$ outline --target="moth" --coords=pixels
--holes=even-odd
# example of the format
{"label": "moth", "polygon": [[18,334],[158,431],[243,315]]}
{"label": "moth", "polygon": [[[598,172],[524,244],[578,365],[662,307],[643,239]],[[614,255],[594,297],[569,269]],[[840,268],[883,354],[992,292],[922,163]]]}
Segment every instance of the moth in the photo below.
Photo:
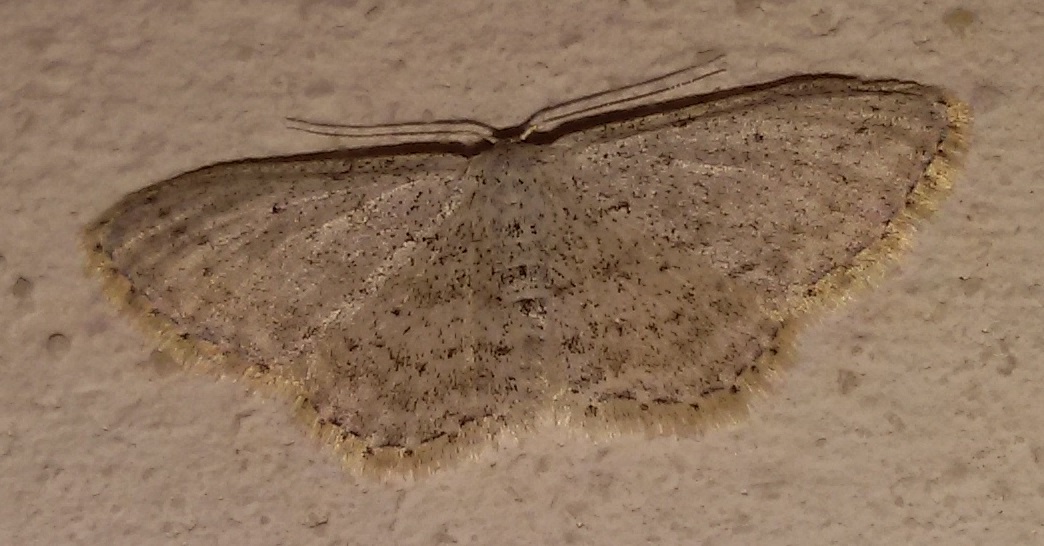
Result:
{"label": "moth", "polygon": [[791,342],[804,317],[843,297],[903,247],[915,221],[930,213],[953,179],[970,118],[967,107],[941,89],[911,82],[828,75],[807,75],[706,94],[625,106],[609,101],[600,109],[548,109],[518,127],[499,129],[471,121],[420,132],[415,141],[291,156],[248,159],[207,166],[146,187],[123,198],[86,227],[83,239],[91,267],[115,301],[137,318],[184,367],[244,379],[255,388],[287,397],[309,428],[340,453],[351,468],[372,474],[429,472],[490,444],[491,439],[551,422],[598,434],[625,431],[689,434],[741,412],[768,377],[792,361]]}

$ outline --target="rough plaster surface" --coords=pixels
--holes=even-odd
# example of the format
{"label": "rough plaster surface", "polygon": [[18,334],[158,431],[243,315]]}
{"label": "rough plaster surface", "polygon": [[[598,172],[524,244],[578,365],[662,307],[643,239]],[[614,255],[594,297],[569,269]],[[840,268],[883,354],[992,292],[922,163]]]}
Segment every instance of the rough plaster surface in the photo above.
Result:
{"label": "rough plaster surface", "polygon": [[[1044,10],[1030,2],[865,2],[858,6],[806,0],[699,2],[286,2],[32,2],[0,5],[0,105],[0,465],[0,538],[10,544],[883,544],[1034,544],[1044,540],[1044,380],[1040,365],[1044,236],[1040,127],[1044,126],[1044,66],[1037,62]],[[890,277],[800,336],[798,363],[754,409],[752,418],[694,439],[624,437],[596,444],[559,431],[525,439],[421,482],[383,484],[353,479],[305,436],[279,403],[249,394],[238,384],[178,373],[83,274],[78,234],[83,224],[125,193],[182,171],[221,160],[332,148],[337,140],[286,130],[286,115],[363,124],[464,117],[510,126],[540,107],[683,67],[707,47],[726,53],[729,70],[704,86],[725,87],[813,71],[905,78],[946,87],[971,104],[975,119],[966,168],[953,193]]]}

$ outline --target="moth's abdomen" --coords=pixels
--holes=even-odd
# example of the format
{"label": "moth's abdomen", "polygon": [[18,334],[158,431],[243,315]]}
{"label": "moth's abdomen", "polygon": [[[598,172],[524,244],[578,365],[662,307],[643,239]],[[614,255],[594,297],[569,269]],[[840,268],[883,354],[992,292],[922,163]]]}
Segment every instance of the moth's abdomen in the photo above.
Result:
{"label": "moth's abdomen", "polygon": [[[495,260],[491,264],[498,287],[499,297],[506,302],[514,302],[525,299],[536,299],[548,296],[548,280],[546,264],[547,259],[544,241],[535,235],[513,236],[496,226],[495,230],[503,234]],[[508,231],[514,228],[508,227]]]}

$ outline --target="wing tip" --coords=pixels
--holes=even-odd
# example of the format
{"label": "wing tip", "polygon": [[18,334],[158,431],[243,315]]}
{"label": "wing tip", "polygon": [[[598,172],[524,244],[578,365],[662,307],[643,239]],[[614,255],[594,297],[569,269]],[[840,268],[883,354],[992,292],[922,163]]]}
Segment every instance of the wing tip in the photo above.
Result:
{"label": "wing tip", "polygon": [[789,303],[790,312],[807,315],[821,308],[834,306],[850,298],[854,291],[871,286],[881,279],[902,252],[910,247],[910,240],[917,227],[933,215],[950,192],[961,169],[970,139],[971,112],[967,104],[943,91],[940,101],[944,109],[947,122],[934,154],[908,195],[905,207],[888,222],[883,236],[877,241],[859,252],[848,267],[836,269],[818,281],[810,294],[798,297]]}

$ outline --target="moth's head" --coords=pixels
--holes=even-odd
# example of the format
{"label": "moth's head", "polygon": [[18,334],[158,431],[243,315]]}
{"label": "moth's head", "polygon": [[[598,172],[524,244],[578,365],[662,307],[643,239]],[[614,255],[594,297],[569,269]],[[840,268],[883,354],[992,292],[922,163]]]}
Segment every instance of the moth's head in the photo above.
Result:
{"label": "moth's head", "polygon": [[511,140],[499,141],[491,147],[474,157],[469,167],[469,173],[494,175],[498,173],[511,171],[535,175],[543,171],[556,162],[555,150],[549,147]]}

